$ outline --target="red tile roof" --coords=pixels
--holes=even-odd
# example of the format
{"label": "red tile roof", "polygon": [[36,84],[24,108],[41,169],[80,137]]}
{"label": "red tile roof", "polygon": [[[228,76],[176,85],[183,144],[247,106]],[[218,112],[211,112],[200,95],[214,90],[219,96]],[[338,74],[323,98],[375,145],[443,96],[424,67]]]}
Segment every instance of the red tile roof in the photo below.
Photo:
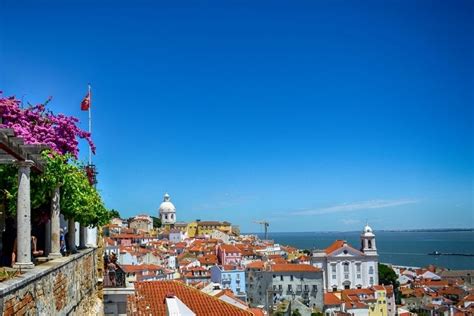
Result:
{"label": "red tile roof", "polygon": [[349,245],[345,240],[337,240],[323,251],[328,255],[341,248],[346,244],[347,247],[353,251],[358,253],[363,254],[358,250]]}
{"label": "red tile roof", "polygon": [[262,261],[258,260],[258,261],[251,262],[245,266],[247,267],[245,268],[252,269],[263,269],[264,267],[264,263]]}
{"label": "red tile roof", "polygon": [[206,255],[198,258],[199,261],[201,265],[212,265],[217,264],[218,260],[217,256],[212,254],[210,255]]}
{"label": "red tile roof", "polygon": [[265,314],[263,310],[258,308],[250,308],[249,311],[250,311],[256,316],[265,316]]}
{"label": "red tile roof", "polygon": [[324,305],[338,305],[342,304],[342,300],[333,293],[329,292],[330,293],[324,293]]}
{"label": "red tile roof", "polygon": [[232,271],[237,270],[242,271],[244,270],[240,267],[235,265],[231,265],[230,264],[226,265],[221,265],[222,271]]}
{"label": "red tile roof", "polygon": [[120,265],[124,272],[129,273],[134,273],[142,271],[155,271],[162,270],[162,267],[158,265],[150,264],[141,264],[139,265]]}
{"label": "red tile roof", "polygon": [[344,247],[343,246],[345,242],[344,240],[336,240],[335,242],[325,249],[325,253],[328,254],[329,254],[342,247]]}
{"label": "red tile roof", "polygon": [[223,301],[218,298],[208,295],[196,289],[179,282],[173,281],[149,281],[145,282],[135,282],[135,295],[129,298],[130,306],[134,314],[139,315],[166,315],[166,307],[165,300],[166,296],[171,294],[176,296],[198,316],[219,316],[223,315],[236,316],[255,315],[251,312],[242,309]]}
{"label": "red tile roof", "polygon": [[321,270],[311,265],[305,264],[275,264],[271,266],[272,271],[277,272],[316,272],[321,271]]}
{"label": "red tile roof", "polygon": [[227,253],[241,253],[241,250],[235,246],[234,245],[224,244],[219,246],[221,250],[223,250]]}

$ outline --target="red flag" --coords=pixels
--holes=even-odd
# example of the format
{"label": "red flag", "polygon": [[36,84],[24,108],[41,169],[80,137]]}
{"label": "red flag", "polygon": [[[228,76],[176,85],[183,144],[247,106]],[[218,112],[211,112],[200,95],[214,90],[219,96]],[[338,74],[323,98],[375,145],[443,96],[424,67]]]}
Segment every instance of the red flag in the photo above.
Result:
{"label": "red flag", "polygon": [[83,100],[82,99],[81,106],[81,110],[84,111],[88,111],[90,107],[90,93],[89,91]]}

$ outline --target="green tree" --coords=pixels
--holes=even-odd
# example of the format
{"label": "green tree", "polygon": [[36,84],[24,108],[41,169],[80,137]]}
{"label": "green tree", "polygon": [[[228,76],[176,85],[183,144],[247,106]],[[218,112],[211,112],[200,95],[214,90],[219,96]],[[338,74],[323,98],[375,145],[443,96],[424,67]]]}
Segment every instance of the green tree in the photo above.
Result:
{"label": "green tree", "polygon": [[157,217],[153,216],[151,216],[153,221],[153,228],[160,228],[162,226],[161,219]]}
{"label": "green tree", "polygon": [[298,309],[295,309],[292,313],[291,315],[294,316],[301,316],[301,314]]}
{"label": "green tree", "polygon": [[119,211],[115,210],[116,209],[113,209],[109,210],[111,218],[120,218],[120,214]]}
{"label": "green tree", "polygon": [[382,285],[392,285],[394,290],[395,298],[396,303],[400,305],[401,301],[399,289],[399,284],[397,276],[394,270],[388,266],[380,263],[378,265],[378,270],[379,284]]}

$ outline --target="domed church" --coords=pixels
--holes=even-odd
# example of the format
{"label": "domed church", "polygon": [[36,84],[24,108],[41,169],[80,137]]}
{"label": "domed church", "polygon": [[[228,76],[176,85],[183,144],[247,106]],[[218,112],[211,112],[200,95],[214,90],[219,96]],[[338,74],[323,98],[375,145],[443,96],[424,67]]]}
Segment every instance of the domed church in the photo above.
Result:
{"label": "domed church", "polygon": [[170,226],[175,224],[176,222],[176,209],[172,202],[171,203],[170,195],[166,192],[163,198],[163,202],[160,205],[159,209],[159,213],[162,225],[165,226]]}

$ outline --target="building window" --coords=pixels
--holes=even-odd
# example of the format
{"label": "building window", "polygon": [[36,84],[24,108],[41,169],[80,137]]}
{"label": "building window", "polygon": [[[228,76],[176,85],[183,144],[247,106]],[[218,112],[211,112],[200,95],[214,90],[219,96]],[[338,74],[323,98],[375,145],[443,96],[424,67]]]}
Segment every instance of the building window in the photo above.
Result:
{"label": "building window", "polygon": [[279,291],[283,291],[281,290],[283,289],[281,284],[279,285],[278,286]]}
{"label": "building window", "polygon": [[307,291],[309,291],[309,285],[305,284],[304,286],[304,290]]}
{"label": "building window", "polygon": [[290,275],[290,281],[293,281],[294,279],[293,275]]}
{"label": "building window", "polygon": [[304,281],[304,276],[302,275],[301,274],[300,281]]}
{"label": "building window", "polygon": [[357,275],[357,279],[360,279],[361,278],[361,274],[359,272]]}
{"label": "building window", "polygon": [[276,285],[273,285],[273,290],[276,291],[277,287]]}
{"label": "building window", "polygon": [[280,281],[283,281],[283,275],[280,275]]}
{"label": "building window", "polygon": [[369,274],[374,274],[374,270],[373,266],[370,266],[369,269]]}
{"label": "building window", "polygon": [[302,291],[302,285],[300,284],[298,285],[297,286],[297,291],[300,292]]}
{"label": "building window", "polygon": [[348,273],[349,271],[349,264],[348,262],[344,262],[343,265],[343,269],[345,273]]}
{"label": "building window", "polygon": [[372,277],[370,277],[370,284],[371,286],[374,285],[374,278]]}
{"label": "building window", "polygon": [[336,280],[336,274],[332,274],[332,279],[335,280]]}
{"label": "building window", "polygon": [[292,290],[292,286],[290,283],[288,286],[288,291],[291,292]]}
{"label": "building window", "polygon": [[331,265],[332,273],[336,273],[336,265],[334,264]]}
{"label": "building window", "polygon": [[359,274],[361,271],[361,265],[362,264],[358,263],[356,265],[356,270]]}
{"label": "building window", "polygon": [[317,291],[317,285],[313,285],[312,287],[312,291],[315,292]]}

